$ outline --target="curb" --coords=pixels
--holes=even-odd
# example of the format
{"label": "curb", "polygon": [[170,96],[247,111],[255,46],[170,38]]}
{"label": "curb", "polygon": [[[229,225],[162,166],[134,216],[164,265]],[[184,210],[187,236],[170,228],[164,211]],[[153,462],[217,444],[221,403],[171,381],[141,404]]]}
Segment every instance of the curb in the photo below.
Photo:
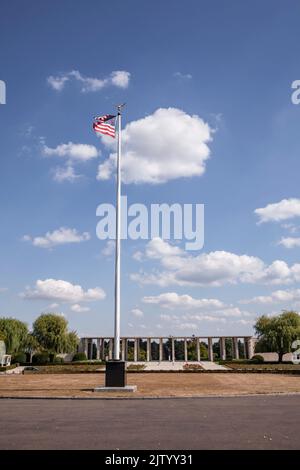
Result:
{"label": "curb", "polygon": [[88,397],[42,397],[28,396],[24,397],[2,396],[0,397],[0,401],[5,399],[8,400],[51,400],[56,401],[60,400],[67,401],[65,400],[73,401],[77,400],[86,401],[111,400],[184,400],[192,400],[204,398],[237,398],[264,397],[268,397],[272,396],[276,397],[283,396],[300,396],[300,392],[276,392],[271,393],[264,393],[242,394],[237,395],[235,394],[220,395],[220,394],[209,395],[181,396],[176,397],[172,396],[146,397],[94,397],[96,398]]}

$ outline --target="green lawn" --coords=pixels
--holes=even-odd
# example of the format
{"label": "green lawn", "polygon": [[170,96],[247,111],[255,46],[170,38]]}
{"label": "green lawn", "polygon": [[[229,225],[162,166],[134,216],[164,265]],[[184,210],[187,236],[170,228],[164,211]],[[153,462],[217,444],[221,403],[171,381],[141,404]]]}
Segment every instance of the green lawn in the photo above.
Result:
{"label": "green lawn", "polygon": [[25,371],[25,374],[39,373],[42,374],[57,374],[88,373],[92,373],[102,369],[104,369],[104,365],[100,364],[65,364],[63,365],[57,364],[53,365],[32,365],[38,369],[38,372],[29,371]]}
{"label": "green lawn", "polygon": [[288,364],[283,363],[281,364],[275,363],[255,364],[243,363],[227,362],[222,362],[222,364],[233,369],[239,369],[246,370],[244,369],[259,370],[299,370],[300,372],[300,364]]}

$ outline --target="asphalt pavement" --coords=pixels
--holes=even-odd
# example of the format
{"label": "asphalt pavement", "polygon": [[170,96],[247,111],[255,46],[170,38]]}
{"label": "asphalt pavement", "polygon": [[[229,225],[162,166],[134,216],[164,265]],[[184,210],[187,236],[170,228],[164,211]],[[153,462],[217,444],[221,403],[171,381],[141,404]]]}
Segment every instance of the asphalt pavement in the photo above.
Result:
{"label": "asphalt pavement", "polygon": [[300,449],[300,395],[278,396],[217,397],[177,399],[124,399],[98,400],[0,399],[1,426],[0,431],[0,449],[121,449],[132,450],[149,449],[154,450],[171,449]]}

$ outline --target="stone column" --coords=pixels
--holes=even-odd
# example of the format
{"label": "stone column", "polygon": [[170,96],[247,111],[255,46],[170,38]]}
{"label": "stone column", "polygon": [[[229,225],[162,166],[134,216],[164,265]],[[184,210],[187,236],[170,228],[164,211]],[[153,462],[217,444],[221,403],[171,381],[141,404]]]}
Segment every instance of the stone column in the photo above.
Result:
{"label": "stone column", "polygon": [[251,337],[246,337],[244,338],[244,342],[245,358],[247,359],[251,359],[254,354],[254,346],[253,341]]}
{"label": "stone column", "polygon": [[102,338],[101,341],[101,356],[100,354],[101,360],[103,360],[104,362],[105,358],[105,338]]}
{"label": "stone column", "polygon": [[97,346],[96,359],[99,360],[100,358],[100,338],[97,338]]}
{"label": "stone column", "polygon": [[175,362],[176,359],[175,354],[175,340],[173,337],[171,340],[171,352],[172,362]]}
{"label": "stone column", "polygon": [[88,343],[88,359],[91,360],[92,360],[93,354],[93,341],[91,338]]}
{"label": "stone column", "polygon": [[219,343],[220,341],[220,359],[222,360],[226,360],[226,353],[225,338],[223,337],[221,337]]}
{"label": "stone column", "polygon": [[248,356],[247,352],[247,349],[246,338],[244,338],[244,345],[243,343],[244,351],[244,357],[246,360]]}
{"label": "stone column", "polygon": [[213,361],[214,357],[213,359],[213,351],[212,338],[210,337],[208,337],[208,357],[209,361]]}
{"label": "stone column", "polygon": [[187,362],[188,360],[187,344],[187,340],[188,339],[184,338],[184,361]]}
{"label": "stone column", "polygon": [[160,338],[159,341],[159,362],[162,362],[163,360],[163,338]]}
{"label": "stone column", "polygon": [[137,362],[138,360],[138,339],[134,339],[134,362]]}
{"label": "stone column", "polygon": [[85,354],[88,359],[88,340],[87,338],[83,338],[83,351]]}
{"label": "stone column", "polygon": [[255,338],[251,337],[249,339],[248,345],[249,343],[249,358],[251,359],[255,353],[255,345],[256,343]]}
{"label": "stone column", "polygon": [[109,360],[112,360],[113,356],[113,340],[111,337],[109,340]]}
{"label": "stone column", "polygon": [[151,338],[147,338],[147,354],[146,358],[147,362],[150,362],[151,360]]}
{"label": "stone column", "polygon": [[238,338],[234,337],[236,338],[232,338],[233,344],[233,354],[234,358],[238,360],[239,358],[239,353],[238,342]]}
{"label": "stone column", "polygon": [[121,357],[122,361],[125,361],[126,359],[126,344],[127,340],[126,338],[122,338],[121,341]]}
{"label": "stone column", "polygon": [[198,336],[196,339],[196,345],[197,357],[197,361],[200,362],[201,360],[200,344],[200,340]]}

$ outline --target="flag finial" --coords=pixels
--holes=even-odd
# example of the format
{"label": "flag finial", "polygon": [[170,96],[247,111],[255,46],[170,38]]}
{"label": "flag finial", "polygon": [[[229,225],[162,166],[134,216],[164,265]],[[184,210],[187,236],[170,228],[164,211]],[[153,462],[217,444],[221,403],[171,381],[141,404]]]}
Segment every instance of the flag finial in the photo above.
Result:
{"label": "flag finial", "polygon": [[118,113],[121,113],[121,109],[127,104],[125,103],[117,105],[116,106],[116,107],[118,111]]}

